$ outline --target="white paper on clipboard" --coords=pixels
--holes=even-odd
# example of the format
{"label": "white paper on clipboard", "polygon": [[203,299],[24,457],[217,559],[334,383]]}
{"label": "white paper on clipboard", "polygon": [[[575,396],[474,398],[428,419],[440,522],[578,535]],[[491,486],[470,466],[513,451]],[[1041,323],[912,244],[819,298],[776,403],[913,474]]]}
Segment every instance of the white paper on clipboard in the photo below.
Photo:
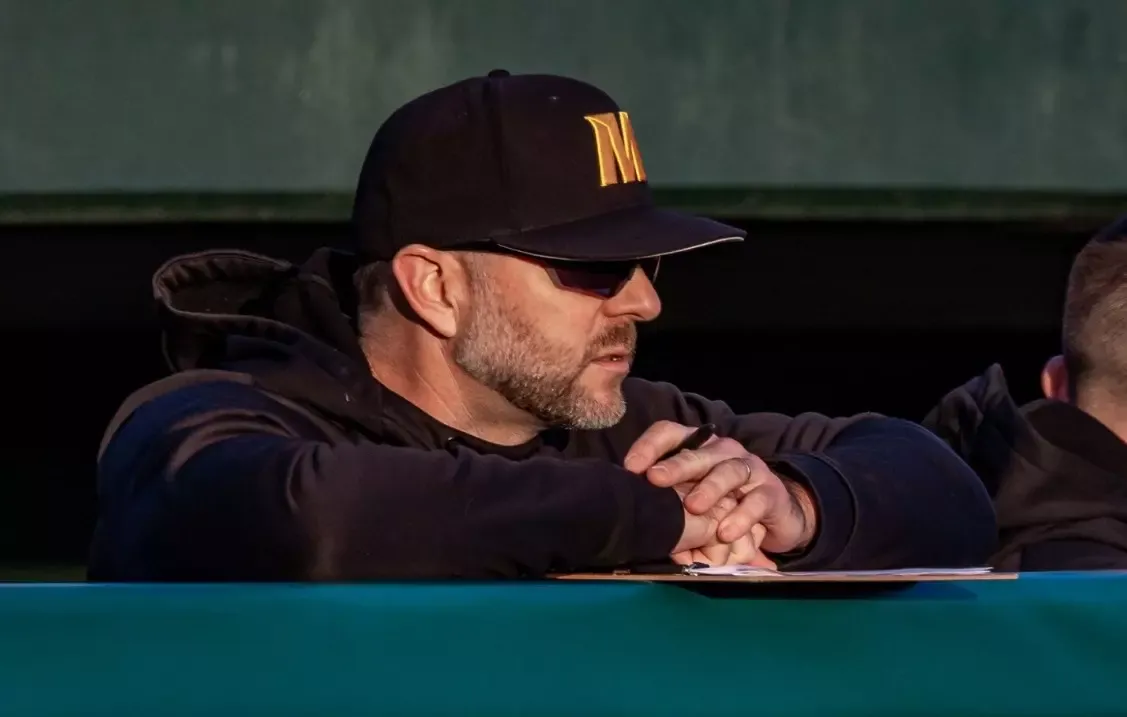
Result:
{"label": "white paper on clipboard", "polygon": [[713,567],[689,567],[685,569],[685,574],[697,576],[730,577],[782,577],[786,576],[801,577],[849,578],[858,577],[935,577],[980,575],[992,573],[991,567],[955,568],[917,568],[884,570],[783,572],[743,565],[730,565]]}

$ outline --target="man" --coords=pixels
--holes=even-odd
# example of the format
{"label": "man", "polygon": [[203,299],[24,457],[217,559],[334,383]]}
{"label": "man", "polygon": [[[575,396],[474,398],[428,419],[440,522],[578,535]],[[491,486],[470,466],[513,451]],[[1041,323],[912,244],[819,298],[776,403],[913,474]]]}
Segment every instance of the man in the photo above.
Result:
{"label": "man", "polygon": [[[573,79],[494,72],[425,94],[396,111],[377,132],[361,172],[353,210],[358,256],[319,250],[302,267],[243,252],[221,251],[173,259],[156,273],[153,286],[166,321],[165,349],[174,375],[129,397],[108,430],[99,459],[100,519],[92,550],[90,578],[110,580],[277,580],[523,576],[670,561],[839,568],[979,565],[992,550],[996,529],[988,496],[971,470],[940,441],[916,424],[867,415],[836,419],[819,416],[735,415],[727,406],[656,383],[627,378],[639,324],[659,315],[654,283],[660,257],[744,237],[735,228],[654,208],[630,119],[604,92]],[[718,434],[700,448],[661,458],[705,422]]]}
{"label": "man", "polygon": [[1127,221],[1124,217],[1100,233],[1077,255],[1070,273],[1063,318],[1063,353],[1047,361],[1040,380],[1045,399],[1018,408],[1010,395],[999,365],[943,398],[924,423],[960,452],[980,474],[995,499],[1001,542],[990,563],[1005,570],[1056,570],[1127,569],[1127,282]]}

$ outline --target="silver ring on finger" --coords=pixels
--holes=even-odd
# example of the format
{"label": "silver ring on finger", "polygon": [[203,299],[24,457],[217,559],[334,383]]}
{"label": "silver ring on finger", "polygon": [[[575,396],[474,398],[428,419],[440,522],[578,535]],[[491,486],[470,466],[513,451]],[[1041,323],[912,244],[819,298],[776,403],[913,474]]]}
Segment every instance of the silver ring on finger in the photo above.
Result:
{"label": "silver ring on finger", "polygon": [[743,482],[745,484],[749,483],[753,474],[754,470],[752,466],[749,461],[742,457],[738,457],[737,459],[740,463],[746,470],[746,474]]}

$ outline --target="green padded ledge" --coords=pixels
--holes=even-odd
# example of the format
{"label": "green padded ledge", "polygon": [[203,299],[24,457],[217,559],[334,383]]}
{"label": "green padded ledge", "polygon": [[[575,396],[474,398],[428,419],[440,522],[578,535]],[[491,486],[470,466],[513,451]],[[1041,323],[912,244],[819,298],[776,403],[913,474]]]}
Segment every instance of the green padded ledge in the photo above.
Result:
{"label": "green padded ledge", "polygon": [[1122,714],[1127,701],[1127,574],[1040,574],[1012,580],[923,583],[881,591],[873,588],[777,590],[761,584],[714,597],[667,584],[562,582],[326,585],[183,585],[11,584],[0,587],[0,715],[199,715],[203,714],[338,715],[732,715],[1064,715]]}

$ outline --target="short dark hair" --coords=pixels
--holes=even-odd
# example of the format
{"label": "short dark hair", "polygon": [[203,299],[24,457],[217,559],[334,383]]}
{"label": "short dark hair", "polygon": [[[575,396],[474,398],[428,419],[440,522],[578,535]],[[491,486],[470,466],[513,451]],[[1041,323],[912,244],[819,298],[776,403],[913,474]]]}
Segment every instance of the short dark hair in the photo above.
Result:
{"label": "short dark hair", "polygon": [[1070,273],[1065,303],[1062,330],[1063,353],[1071,381],[1073,397],[1094,389],[1109,394],[1118,400],[1127,401],[1127,219],[1122,219],[1099,234],[1082,249],[1075,259]]}
{"label": "short dark hair", "polygon": [[388,302],[388,288],[386,284],[387,262],[376,262],[362,264],[352,276],[358,302],[357,315],[376,315]]}
{"label": "short dark hair", "polygon": [[[357,314],[359,318],[373,317],[389,306],[398,305],[402,311],[403,306],[396,303],[392,296],[391,291],[396,280],[391,270],[390,261],[375,261],[362,264],[354,273],[352,278],[357,298]],[[482,281],[485,269],[479,255],[473,252],[460,252],[460,258],[471,281]]]}

